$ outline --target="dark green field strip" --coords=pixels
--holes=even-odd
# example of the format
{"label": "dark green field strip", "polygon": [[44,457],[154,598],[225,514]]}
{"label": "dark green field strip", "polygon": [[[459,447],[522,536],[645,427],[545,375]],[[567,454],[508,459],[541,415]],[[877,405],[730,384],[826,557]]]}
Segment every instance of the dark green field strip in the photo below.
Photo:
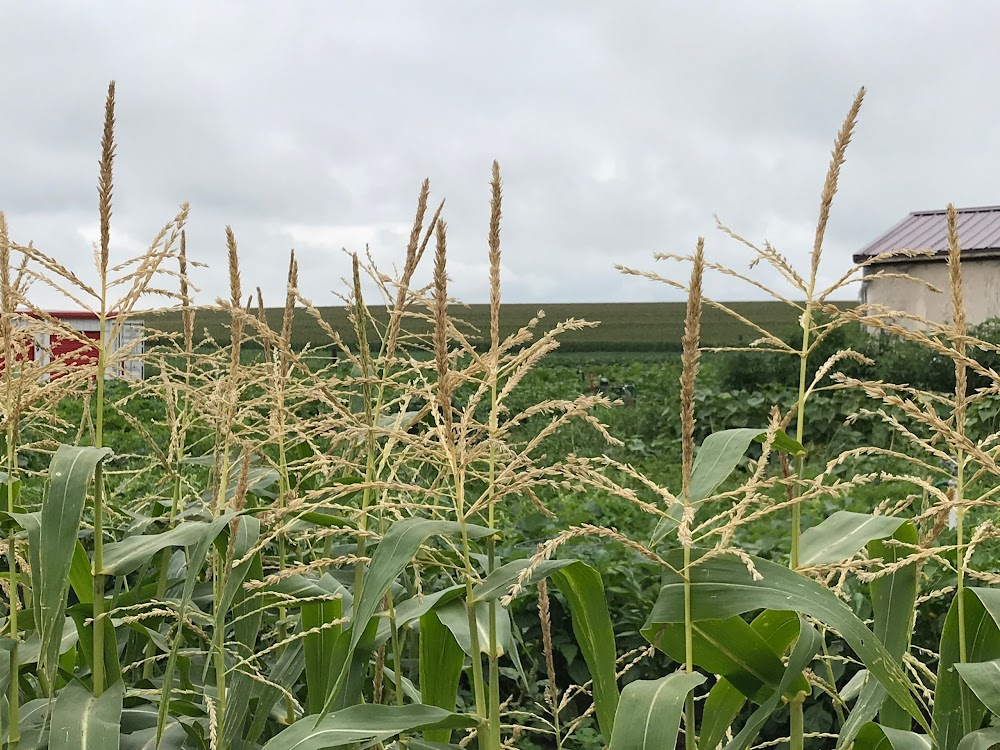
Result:
{"label": "dark green field strip", "polygon": [[[604,303],[506,304],[502,306],[501,320],[502,334],[506,335],[525,325],[540,309],[546,314],[540,329],[546,330],[562,320],[576,318],[600,323],[599,327],[569,332],[560,338],[566,351],[667,351],[679,349],[684,324],[685,302],[659,302],[654,303]],[[770,301],[728,302],[735,311],[765,328],[783,337],[797,328],[797,311],[781,303]],[[721,346],[748,343],[757,337],[756,332],[721,311],[705,306],[702,323],[702,343],[707,346]],[[328,346],[329,340],[319,325],[303,311],[298,311],[293,331],[293,342],[297,349],[309,344],[315,347]],[[228,314],[216,310],[198,311],[196,319],[196,335],[201,337],[205,331],[221,342],[228,338]],[[320,308],[324,318],[348,345],[353,345],[356,338],[350,324],[346,306]],[[485,336],[489,326],[489,307],[483,303],[465,307],[453,306],[450,311]],[[147,317],[147,325],[167,332],[180,331],[180,312],[169,312]],[[276,329],[280,328],[281,308],[269,308],[267,313],[269,324]],[[372,310],[377,320],[386,319],[385,310]],[[853,306],[854,302],[838,302],[843,309]],[[410,330],[419,333],[420,326],[408,325]]]}

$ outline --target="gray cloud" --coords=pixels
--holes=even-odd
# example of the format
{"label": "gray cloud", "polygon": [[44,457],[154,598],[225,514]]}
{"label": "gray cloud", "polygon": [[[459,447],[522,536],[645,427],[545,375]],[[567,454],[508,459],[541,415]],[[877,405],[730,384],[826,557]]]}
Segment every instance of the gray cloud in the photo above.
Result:
{"label": "gray cloud", "polygon": [[[913,209],[999,203],[993,176],[1000,100],[991,77],[1000,60],[993,38],[1000,8],[985,1],[964,3],[959,17],[946,4],[926,2],[807,4],[788,0],[748,3],[720,2],[406,3],[176,3],[160,5],[66,2],[7,5],[0,14],[5,30],[5,117],[0,119],[0,203],[19,242],[33,241],[78,270],[87,267],[96,216],[96,173],[104,91],[111,77],[118,81],[118,154],[114,235],[122,252],[148,241],[184,200],[191,202],[190,251],[213,267],[198,276],[205,299],[226,293],[224,226],[233,225],[243,254],[245,280],[278,305],[288,248],[295,245],[303,261],[302,291],[319,303],[330,303],[349,267],[341,247],[359,251],[367,241],[381,265],[399,259],[421,180],[430,177],[434,199],[446,198],[455,293],[471,302],[486,299],[485,243],[490,162],[499,158],[505,176],[504,287],[506,300],[533,302],[677,299],[668,288],[615,274],[614,262],[651,268],[653,251],[686,252],[705,233],[711,258],[739,265],[748,256],[714,229],[713,212],[751,240],[768,239],[800,265],[807,257],[832,140],[859,85],[869,90],[830,226],[822,276],[832,280],[849,266],[851,253]],[[730,300],[757,296],[744,286],[713,276],[709,293]]]}

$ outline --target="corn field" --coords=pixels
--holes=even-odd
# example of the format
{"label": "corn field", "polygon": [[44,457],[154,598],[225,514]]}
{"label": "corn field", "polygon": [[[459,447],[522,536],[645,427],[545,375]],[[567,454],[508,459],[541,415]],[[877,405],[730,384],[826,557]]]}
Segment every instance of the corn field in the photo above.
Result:
{"label": "corn field", "polygon": [[[1000,479],[999,434],[973,441],[965,430],[969,406],[1000,389],[1000,376],[970,355],[989,346],[966,331],[957,220],[949,209],[951,323],[909,326],[904,313],[868,305],[846,309],[829,300],[858,282],[870,259],[824,290],[818,284],[826,226],[864,94],[860,91],[833,145],[809,268],[799,271],[769,244],[757,245],[720,224],[721,231],[795,291],[794,300],[739,270],[710,261],[700,239],[691,255],[659,255],[656,260],[689,268],[682,276],[618,267],[638,283],[664,283],[687,293],[681,390],[681,483],[667,488],[608,456],[550,455],[547,440],[573,422],[616,444],[600,417],[616,405],[602,393],[509,409],[510,396],[567,334],[597,324],[573,319],[546,326],[540,316],[510,336],[501,332],[501,175],[494,162],[484,247],[490,270],[490,328],[479,339],[463,324],[448,293],[448,224],[424,182],[400,271],[390,277],[365,255],[353,255],[350,347],[298,288],[299,267],[291,254],[281,327],[268,325],[263,297],[243,286],[236,232],[226,227],[230,295],[212,305],[198,304],[189,273],[185,204],[137,258],[112,266],[110,240],[115,152],[114,83],[108,93],[101,147],[95,286],[43,250],[16,242],[0,213],[0,320],[2,427],[0,673],[2,746],[13,749],[263,748],[269,750],[388,747],[432,750],[450,747],[579,747],[581,727],[593,725],[610,750],[751,749],[769,719],[788,716],[782,747],[968,750],[1000,747],[1000,593],[998,573],[976,569],[975,551],[1000,537],[992,518]],[[760,336],[749,349],[784,353],[801,365],[796,401],[774,406],[767,424],[731,426],[694,445],[702,308],[730,313]],[[955,362],[956,390],[945,394],[843,376],[837,364],[863,356],[842,350],[807,379],[809,355],[840,326],[860,323],[887,336],[904,336]],[[609,493],[649,515],[652,537],[630,538],[602,521],[566,528],[520,559],[501,559],[503,507],[518,499],[545,512],[540,490]],[[621,652],[599,569],[566,554],[585,537],[659,570],[647,583],[659,593],[642,630],[646,647]],[[810,400],[819,390],[859,389],[869,406],[853,417],[883,420],[903,439],[891,449],[871,444],[827,457],[810,453]],[[704,273],[730,274],[794,307],[801,321],[801,346],[792,346],[701,293]],[[32,301],[31,288],[41,283],[98,316],[101,331],[94,363],[34,358],[27,352],[38,335],[81,337]],[[108,345],[129,319],[146,312],[153,297],[182,312],[183,329],[176,337],[149,331],[145,381],[110,389],[104,376],[139,350]],[[804,529],[800,509],[887,481],[906,481],[913,492],[860,513],[839,511]],[[564,600],[590,681],[574,685],[554,668],[550,594]],[[763,519],[787,530],[786,566],[751,555],[738,545],[740,528]],[[545,662],[544,700],[527,709],[502,688],[504,672],[522,673],[525,657]],[[544,653],[525,654],[509,610],[529,590],[536,596]],[[294,316],[310,316],[342,363],[320,365],[291,340]],[[911,643],[917,605],[932,598],[949,602],[939,644]],[[109,414],[125,420],[149,445],[142,457],[120,454],[105,427]],[[139,394],[162,403],[169,441],[156,440],[130,404]],[[820,696],[837,714],[836,732],[811,732],[802,712],[807,696]],[[229,341],[196,336],[199,311],[209,308],[227,314]],[[655,679],[630,679],[629,671],[657,653],[668,655],[680,667]],[[85,403],[80,426],[59,419],[57,406],[71,398]],[[905,472],[851,470],[861,458],[907,465]],[[932,564],[948,569],[952,584],[929,590],[925,570]],[[733,473],[754,443],[761,447],[745,478]],[[420,264],[432,266],[432,283],[421,289],[413,281]],[[835,677],[836,660],[853,664],[849,681]],[[973,391],[966,385],[971,371],[993,385]],[[29,452],[47,457],[40,470],[23,460]],[[251,345],[265,355],[248,363],[240,354]],[[940,541],[951,519],[958,543]],[[863,590],[863,606],[845,592]]]}

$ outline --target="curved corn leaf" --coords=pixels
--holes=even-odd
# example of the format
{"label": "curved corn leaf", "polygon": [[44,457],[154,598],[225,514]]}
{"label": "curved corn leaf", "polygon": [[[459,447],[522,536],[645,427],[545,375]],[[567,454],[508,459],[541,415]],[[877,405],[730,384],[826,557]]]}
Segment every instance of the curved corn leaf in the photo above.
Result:
{"label": "curved corn leaf", "polygon": [[[762,700],[768,697],[781,680],[784,673],[784,664],[765,639],[739,615],[724,619],[699,621],[692,624],[694,664],[701,669],[724,678],[747,698]],[[641,635],[680,664],[685,660],[685,631],[683,623],[661,624],[642,629]],[[797,689],[806,689],[804,685]]]}
{"label": "curved corn leaf", "polygon": [[568,566],[551,572],[551,579],[565,599],[571,614],[573,632],[589,669],[593,683],[594,705],[602,735],[607,738],[612,736],[620,695],[617,682],[616,663],[616,642],[600,572],[588,565],[577,561]]}
{"label": "curved corn leaf", "polygon": [[124,685],[119,680],[99,697],[95,697],[85,687],[74,681],[58,692],[52,711],[49,744],[50,750],[118,750],[121,731],[120,723],[123,705]]}
{"label": "curved corn leaf", "polygon": [[[711,496],[715,491],[732,473],[739,464],[751,443],[765,441],[768,431],[757,428],[735,428],[712,433],[703,442],[699,449],[692,467],[690,486],[690,501],[696,503]],[[683,508],[678,502],[669,508],[668,515],[659,521],[651,539],[651,546],[657,546],[679,524]],[[805,448],[782,430],[778,430],[772,445],[772,450],[797,455],[805,455]]]}
{"label": "curved corn leaf", "polygon": [[[870,582],[871,600],[874,618],[873,630],[897,664],[902,666],[904,654],[908,651],[915,613],[918,588],[916,563],[912,563]],[[862,688],[858,699],[840,733],[845,742],[849,741],[878,714],[883,727],[908,731],[911,726],[911,716],[894,701],[886,698],[885,688],[875,680],[867,680]],[[886,544],[877,538],[867,542],[869,558],[883,560],[885,564],[891,564],[903,559],[909,554],[909,548]],[[915,545],[919,538],[914,524],[906,520],[893,531],[892,539],[908,545]],[[863,530],[865,535],[875,534],[875,528],[866,524],[862,518],[853,528]],[[891,525],[885,525],[883,530],[888,530]]]}
{"label": "curved corn leaf", "polygon": [[[732,725],[746,701],[746,697],[724,677],[720,677],[710,690],[705,702],[699,738],[702,747],[715,748],[723,741],[727,729]],[[781,657],[799,635],[799,619],[795,613],[775,610],[765,610],[750,623],[750,627],[762,637],[764,641],[777,657]],[[808,684],[803,676],[792,688],[789,692],[796,693],[800,690],[808,690]],[[771,693],[776,688],[780,681],[773,686]]]}
{"label": "curved corn leaf", "polygon": [[[933,735],[939,750],[955,750],[966,733],[980,726],[987,709],[963,681],[955,667],[960,660],[959,635],[958,595],[955,595],[942,630],[937,679],[932,717]],[[965,588],[964,593],[964,616],[966,631],[966,657],[968,661],[979,662],[1000,658],[1000,591],[982,588]]]}
{"label": "curved corn leaf", "polygon": [[[750,558],[760,578],[752,577],[744,562],[732,555],[719,555],[690,568],[692,616],[694,620],[720,619],[764,608],[798,612],[807,614],[840,633],[873,675],[899,704],[926,729],[927,721],[911,692],[911,683],[879,640],[850,609],[847,605],[826,587],[783,566],[757,558]],[[683,622],[684,612],[684,578],[668,569],[660,593],[646,624],[647,628],[663,623]],[[683,568],[682,551],[674,550],[668,556],[668,561],[677,571]]]}
{"label": "curved corn leaf", "polygon": [[930,750],[931,742],[929,737],[904,730],[884,726],[874,723],[868,723],[863,726],[857,736],[854,746],[855,750]]}
{"label": "curved corn leaf", "polygon": [[810,567],[841,562],[854,556],[871,541],[891,537],[908,519],[898,517],[881,516],[843,511],[837,511],[825,519],[819,524],[804,531],[800,538],[799,567]]}
{"label": "curved corn leaf", "polygon": [[[419,671],[420,689],[423,703],[451,711],[455,710],[458,687],[465,660],[465,654],[450,630],[442,624],[436,612],[429,611],[420,617],[419,646]],[[451,728],[424,731],[425,741],[446,743],[451,741]]]}
{"label": "curved corn leaf", "polygon": [[461,729],[474,727],[479,722],[473,717],[454,713],[434,706],[418,705],[393,706],[374,704],[360,704],[323,716],[307,715],[279,733],[264,745],[264,750],[323,750],[359,743],[369,744],[385,740],[399,733],[443,729]]}
{"label": "curved corn leaf", "polygon": [[656,680],[637,680],[626,686],[621,697],[608,750],[659,750],[676,747],[682,709],[688,694],[695,688],[705,682],[705,676],[678,672]]}
{"label": "curved corn leaf", "polygon": [[[340,667],[331,691],[320,714],[326,713],[334,705],[348,677],[354,661],[354,652],[367,632],[369,623],[393,582],[410,562],[421,546],[430,536],[460,534],[464,529],[469,538],[476,539],[497,534],[495,530],[473,525],[463,525],[458,522],[416,518],[408,518],[391,525],[379,543],[373,555],[360,591],[354,591],[356,604],[350,629],[351,635],[344,658],[339,661]],[[376,636],[373,629],[372,640]]]}
{"label": "curved corn leaf", "polygon": [[800,616],[798,637],[790,655],[783,678],[771,696],[757,708],[731,742],[725,746],[725,750],[744,750],[750,746],[765,723],[779,706],[783,696],[787,694],[820,649],[822,645],[822,639],[816,629]]}
{"label": "curved corn leaf", "polygon": [[956,750],[996,750],[1000,749],[1000,727],[987,727],[970,733],[964,737],[958,745]]}
{"label": "curved corn leaf", "polygon": [[[522,571],[532,563],[530,559],[515,560],[497,568],[482,581],[473,588],[473,597],[475,601],[487,601],[499,598],[507,594],[511,587],[517,582]],[[545,560],[539,563],[532,572],[530,576],[523,584],[525,586],[537,583],[546,578],[556,571],[567,567],[579,561],[572,559],[563,560]]]}
{"label": "curved corn leaf", "polygon": [[39,666],[52,684],[58,667],[58,644],[64,618],[72,565],[79,529],[91,479],[98,464],[113,453],[110,449],[61,445],[50,461],[48,487],[43,499],[39,517],[39,553],[36,566],[32,570],[32,589],[38,600],[38,628],[41,639]]}
{"label": "curved corn leaf", "polygon": [[995,715],[1000,715],[1000,658],[983,662],[954,663],[954,667],[964,682],[973,692],[982,704]]}
{"label": "curved corn leaf", "polygon": [[[465,590],[465,586],[460,584],[445,588],[431,594],[414,596],[396,605],[395,610],[396,628],[400,629],[420,620],[428,612],[460,596]],[[379,623],[375,643],[376,647],[383,645],[391,639],[391,624],[388,618],[384,616]]]}
{"label": "curved corn leaf", "polygon": [[104,575],[127,575],[138,569],[162,550],[171,547],[188,547],[197,543],[210,531],[211,522],[188,521],[179,523],[173,528],[158,534],[139,535],[128,537],[121,541],[107,544],[104,548],[103,569],[97,572]]}

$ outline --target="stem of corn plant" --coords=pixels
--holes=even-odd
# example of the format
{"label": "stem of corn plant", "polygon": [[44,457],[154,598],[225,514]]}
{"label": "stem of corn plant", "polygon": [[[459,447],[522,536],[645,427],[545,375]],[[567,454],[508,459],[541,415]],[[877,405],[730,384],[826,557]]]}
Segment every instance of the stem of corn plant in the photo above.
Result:
{"label": "stem of corn plant", "polygon": [[[803,337],[801,349],[799,353],[800,361],[799,383],[797,403],[797,414],[796,439],[801,445],[804,438],[806,395],[806,381],[808,373],[808,358],[810,351],[810,338],[812,327],[812,299],[813,291],[810,284],[810,288],[802,318]],[[800,519],[800,505],[796,501],[792,506],[791,550],[789,567],[793,570],[797,569],[799,561]],[[802,479],[804,472],[804,457],[800,455],[796,459],[798,479]],[[799,493],[799,489],[796,485],[795,492],[796,498]]]}
{"label": "stem of corn plant", "polygon": [[[501,747],[500,728],[499,663],[497,625],[497,602],[492,598],[489,603],[489,652],[488,656],[489,676],[489,726],[488,730],[490,746],[497,749]],[[495,513],[494,490],[496,467],[495,445],[493,439],[498,427],[497,378],[496,357],[499,351],[494,347],[493,375],[491,385],[491,402],[489,432],[491,441],[489,448],[488,523],[489,528],[495,528]],[[487,539],[488,574],[495,570],[495,538],[491,535]],[[557,745],[559,736],[557,715],[556,720]]]}
{"label": "stem of corn plant", "polygon": [[[475,579],[471,561],[471,549],[469,541],[465,508],[465,478],[464,469],[459,468],[453,456],[452,466],[456,482],[456,514],[461,527],[462,550],[465,578],[467,611],[468,615],[472,656],[473,681],[477,715],[482,719],[487,719],[481,646],[478,631],[478,627],[473,589]],[[480,741],[480,748],[490,748],[488,737]]]}
{"label": "stem of corn plant", "polygon": [[[94,594],[93,611],[93,677],[95,697],[101,697],[105,686],[104,621],[105,576],[99,572],[103,569],[103,513],[104,475],[102,463],[98,463],[95,471],[93,583]],[[103,447],[103,432],[107,343],[105,339],[107,326],[106,299],[106,276],[102,273],[102,295],[99,322],[99,337],[96,394],[96,420],[95,447],[99,448]]]}
{"label": "stem of corn plant", "polygon": [[790,702],[790,733],[789,750],[803,750],[804,746],[804,723],[803,706],[805,698],[805,692],[799,692]]}
{"label": "stem of corn plant", "polygon": [[[20,740],[19,713],[19,686],[18,679],[19,659],[18,614],[20,605],[19,594],[19,580],[16,553],[16,534],[12,527],[8,537],[7,555],[9,567],[9,630],[13,642],[10,653],[8,708],[8,748],[16,750]],[[10,310],[5,308],[4,334],[6,350],[4,354],[7,422],[6,429],[6,488],[8,513],[15,513],[14,484],[17,469],[16,432],[16,407],[14,400],[12,373],[8,370],[15,358],[10,338],[11,324],[9,318]],[[6,236],[0,236],[0,241],[4,242],[4,263],[9,265],[9,259]],[[5,284],[6,288],[1,291],[5,297],[10,294],[9,284]],[[4,308],[9,307],[5,298]],[[2,217],[0,217],[0,229],[2,229]]]}

